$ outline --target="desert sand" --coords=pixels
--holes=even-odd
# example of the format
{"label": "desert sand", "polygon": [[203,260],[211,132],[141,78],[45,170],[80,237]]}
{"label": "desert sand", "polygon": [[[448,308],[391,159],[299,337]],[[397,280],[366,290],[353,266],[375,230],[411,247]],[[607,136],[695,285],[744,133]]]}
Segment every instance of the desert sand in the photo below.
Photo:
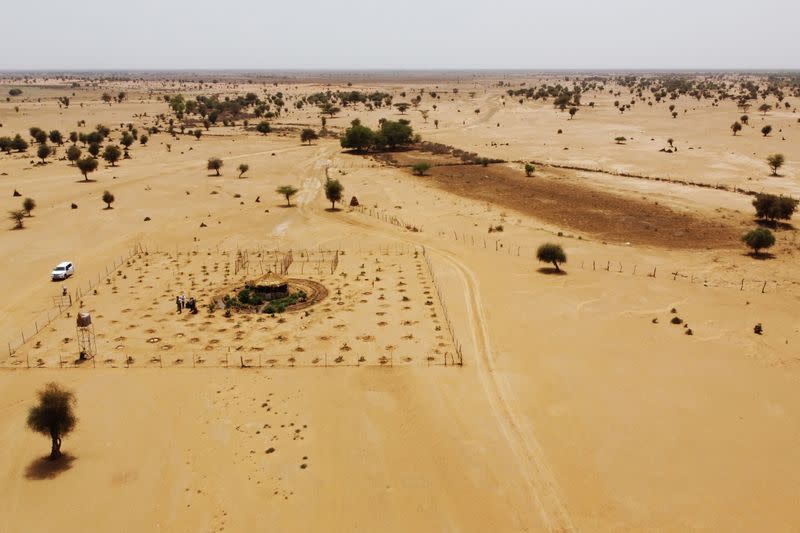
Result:
{"label": "desert sand", "polygon": [[[23,92],[0,103],[0,137],[20,133],[31,145],[25,153],[0,153],[0,202],[5,213],[32,197],[38,204],[19,231],[9,219],[1,232],[0,329],[0,443],[0,531],[695,531],[797,531],[800,487],[800,282],[798,233],[791,221],[774,229],[777,241],[768,259],[750,257],[739,236],[755,226],[751,201],[756,191],[800,197],[800,129],[797,79],[783,80],[784,99],[769,95],[748,109],[749,123],[734,137],[729,126],[744,113],[733,100],[684,95],[647,104],[612,76],[562,78],[517,74],[331,77],[182,79],[178,76],[0,78],[2,94],[19,87]],[[141,134],[158,123],[160,130],[112,167],[102,161],[87,183],[65,156],[69,140],[41,165],[28,129],[90,132],[99,123],[111,128],[114,143],[131,123]],[[180,126],[163,96],[245,96],[281,95],[287,106],[263,135],[250,123]],[[271,314],[208,306],[223,294],[235,295],[248,281],[276,270],[289,279],[322,284],[326,293],[302,309]],[[411,151],[361,154],[341,150],[338,138],[356,117],[373,128],[380,119],[407,119],[423,140],[498,160],[485,166],[417,145]],[[76,392],[78,426],[63,442],[64,459],[47,462],[48,440],[24,428],[37,389],[53,380]],[[300,143],[301,128],[323,129],[319,108],[296,101],[326,91],[386,92],[397,103],[423,97],[402,114],[394,107],[347,106],[326,119],[325,133],[311,143]],[[585,91],[575,117],[548,102],[510,95],[507,91],[574,81],[599,78],[603,87]],[[74,317],[80,309],[92,314],[97,356],[79,361]],[[549,275],[534,255],[544,241],[561,244],[568,256],[564,275]],[[345,185],[339,209],[331,210],[322,188],[328,176]],[[63,259],[75,262],[77,274],[64,282],[50,282],[50,270]],[[714,81],[768,85],[765,77],[716,74]],[[175,312],[179,293],[197,298],[199,313]],[[787,161],[772,177],[764,158],[779,151]],[[283,184],[297,188],[291,207],[274,189]],[[426,175],[415,176],[408,166],[423,160],[435,165]],[[210,157],[224,160],[220,177],[205,168]],[[106,189],[116,196],[111,210],[100,198]],[[524,162],[534,162],[534,176],[525,177]],[[623,113],[613,103],[633,101]],[[126,98],[103,102],[103,93]]]}

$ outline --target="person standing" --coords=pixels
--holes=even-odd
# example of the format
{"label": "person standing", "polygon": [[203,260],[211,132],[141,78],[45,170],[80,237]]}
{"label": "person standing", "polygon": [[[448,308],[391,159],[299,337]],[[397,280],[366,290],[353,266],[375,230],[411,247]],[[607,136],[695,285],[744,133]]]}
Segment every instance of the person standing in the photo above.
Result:
{"label": "person standing", "polygon": [[180,315],[182,311],[181,301],[180,300],[180,296],[176,296],[175,300],[178,314],[179,313]]}
{"label": "person standing", "polygon": [[185,293],[181,293],[180,298],[180,305],[181,309],[184,309],[186,305],[186,298],[184,294]]}

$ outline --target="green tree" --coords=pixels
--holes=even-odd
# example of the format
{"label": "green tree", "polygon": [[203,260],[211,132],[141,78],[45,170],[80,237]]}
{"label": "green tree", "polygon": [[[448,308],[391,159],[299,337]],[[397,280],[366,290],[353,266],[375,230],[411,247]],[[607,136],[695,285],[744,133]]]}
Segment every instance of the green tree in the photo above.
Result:
{"label": "green tree", "polygon": [[318,139],[318,135],[313,129],[309,128],[304,128],[301,132],[300,137],[302,143],[306,143],[311,144],[312,141]]}
{"label": "green tree", "polygon": [[772,126],[770,125],[764,125],[766,126],[762,127],[761,132],[765,138],[767,136],[771,133],[772,129]]}
{"label": "green tree", "polygon": [[525,163],[524,169],[525,171],[526,176],[529,177],[535,172],[535,168],[533,164],[529,163]]}
{"label": "green tree", "polygon": [[32,132],[32,136],[38,144],[42,144],[46,143],[48,136],[47,132],[38,128],[31,128],[36,130]]}
{"label": "green tree", "polygon": [[329,115],[332,118],[342,110],[340,108],[330,103],[326,103],[320,107],[321,113]]}
{"label": "green tree", "polygon": [[249,165],[245,163],[243,163],[238,166],[239,176],[240,180],[244,174],[249,170]]}
{"label": "green tree", "polygon": [[772,109],[772,106],[768,104],[764,103],[759,106],[758,110],[762,112],[762,115],[764,115]]}
{"label": "green tree", "polygon": [[37,155],[41,160],[44,165],[46,158],[52,154],[53,150],[49,145],[45,144],[41,144],[37,150]]}
{"label": "green tree", "polygon": [[271,125],[266,121],[262,121],[256,126],[256,130],[264,135],[266,135],[271,132]]}
{"label": "green tree", "polygon": [[737,133],[742,130],[742,124],[737,121],[730,126],[730,127],[735,137]]}
{"label": "green tree", "polygon": [[773,176],[778,176],[777,171],[783,166],[785,162],[785,158],[783,154],[777,153],[768,156],[766,160],[771,171]]}
{"label": "green tree", "polygon": [[77,143],[79,139],[79,135],[78,132],[72,131],[74,132],[70,132],[69,137],[70,142],[74,143],[73,144]]}
{"label": "green tree", "polygon": [[762,249],[763,249],[772,247],[775,243],[775,238],[772,232],[766,228],[757,228],[748,232],[742,236],[742,240],[747,246],[753,250],[754,255],[759,256]]}
{"label": "green tree", "polygon": [[107,190],[105,192],[104,190],[102,197],[102,201],[107,204],[106,210],[107,209],[112,209],[111,205],[115,200],[115,199],[114,195]]}
{"label": "green tree", "polygon": [[[291,207],[291,197],[295,195],[299,191],[295,187],[288,185],[284,185],[276,188],[276,193],[280,194],[280,195],[284,196],[287,202],[287,207]],[[327,188],[326,193],[327,195]]]}
{"label": "green tree", "polygon": [[9,212],[9,219],[15,222],[15,229],[24,229],[24,224],[25,210],[13,210]]}
{"label": "green tree", "polygon": [[578,112],[578,108],[573,106],[574,107],[570,107],[569,110],[570,119],[574,118],[575,114]]}
{"label": "green tree", "polygon": [[24,199],[23,204],[23,208],[25,211],[28,217],[32,216],[31,215],[31,212],[35,209],[36,205],[36,203],[34,199],[28,197]]}
{"label": "green tree", "polygon": [[331,210],[335,210],[335,203],[341,201],[342,196],[344,189],[343,185],[339,181],[335,179],[330,179],[325,182],[325,194],[327,199],[332,202]]}
{"label": "green tree", "polygon": [[362,125],[358,118],[352,121],[351,126],[345,132],[340,141],[341,148],[352,149],[358,151],[362,151],[368,148],[373,144],[375,136],[375,132],[368,127]]}
{"label": "green tree", "polygon": [[216,172],[216,176],[220,176],[220,170],[223,165],[223,161],[219,158],[213,157],[208,160],[207,165],[207,170],[213,170]]}
{"label": "green tree", "polygon": [[70,162],[74,164],[81,157],[82,151],[77,145],[73,144],[73,145],[69,146],[66,152],[67,158]]}
{"label": "green tree", "polygon": [[28,148],[28,143],[24,140],[20,134],[16,134],[11,143],[11,148],[19,152],[25,152]]}
{"label": "green tree", "polygon": [[122,154],[122,152],[118,146],[114,145],[107,145],[104,150],[102,155],[103,159],[110,163],[113,168],[116,163],[120,158]]}
{"label": "green tree", "polygon": [[98,160],[93,157],[86,157],[78,160],[76,165],[84,177],[84,181],[88,181],[88,173],[95,171],[98,167]]}
{"label": "green tree", "polygon": [[71,432],[77,423],[77,419],[73,411],[73,407],[76,402],[74,394],[70,391],[63,389],[55,383],[48,383],[44,388],[38,392],[39,403],[30,409],[27,418],[27,427],[33,431],[51,437],[51,452],[49,457],[52,461],[61,457],[61,450],[62,438]]}
{"label": "green tree", "polygon": [[12,149],[13,142],[11,137],[6,136],[0,136],[0,151],[10,153]]}
{"label": "green tree", "polygon": [[18,88],[13,88],[9,90],[8,93],[11,96],[18,96],[22,94],[22,90]]}
{"label": "green tree", "polygon": [[560,271],[560,265],[567,262],[566,256],[561,246],[553,243],[547,243],[540,246],[537,250],[537,259],[541,262],[552,263],[555,267],[557,271]]}
{"label": "green tree", "polygon": [[756,216],[758,219],[771,221],[791,219],[800,201],[789,197],[775,195],[771,194],[762,193],[756,195],[756,197],[752,202],[756,212]]}
{"label": "green tree", "polygon": [[401,114],[405,114],[408,109],[409,109],[410,105],[410,104],[403,102],[399,103],[394,104],[394,108],[395,106]]}
{"label": "green tree", "polygon": [[398,121],[385,120],[381,123],[379,132],[375,137],[375,143],[376,147],[381,148],[387,146],[392,149],[398,146],[409,144],[413,142],[413,130],[408,121],[402,119]]}
{"label": "green tree", "polygon": [[195,129],[193,133],[197,140],[200,140],[201,136],[202,138],[203,133],[201,129]]}
{"label": "green tree", "polygon": [[745,125],[748,125],[749,120],[749,116],[745,114],[746,115],[742,115],[740,118],[741,123]]}
{"label": "green tree", "polygon": [[139,140],[141,145],[144,146],[146,145],[149,140],[149,136],[145,134],[144,134],[142,135],[141,135]]}
{"label": "green tree", "polygon": [[132,134],[128,132],[124,132],[120,138],[120,142],[123,146],[125,151],[127,151],[132,144],[133,144],[135,140]]}
{"label": "green tree", "polygon": [[616,144],[623,144],[627,141],[626,137],[622,136],[617,136],[619,137],[615,137],[614,141],[615,139]]}
{"label": "green tree", "polygon": [[419,162],[412,165],[412,169],[413,173],[419,176],[423,176],[431,168],[431,164],[427,162]]}
{"label": "green tree", "polygon": [[54,130],[50,131],[48,136],[50,141],[54,144],[56,144],[60,146],[63,144],[63,137],[59,130]]}

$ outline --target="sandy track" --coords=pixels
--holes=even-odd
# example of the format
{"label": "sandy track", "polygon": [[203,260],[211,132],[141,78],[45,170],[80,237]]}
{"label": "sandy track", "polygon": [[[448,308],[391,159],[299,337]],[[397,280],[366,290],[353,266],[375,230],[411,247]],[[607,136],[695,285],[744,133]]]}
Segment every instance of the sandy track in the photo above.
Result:
{"label": "sandy track", "polygon": [[[417,245],[425,244],[427,250],[432,250],[456,271],[463,287],[465,309],[468,317],[469,337],[477,363],[473,367],[477,373],[490,406],[495,415],[494,419],[517,460],[532,499],[549,531],[558,532],[576,531],[560,493],[560,490],[542,449],[533,433],[525,429],[508,398],[507,386],[497,378],[495,371],[493,353],[478,282],[474,273],[466,264],[451,253],[428,243],[387,232],[385,228],[376,228],[371,222],[357,221],[349,217],[324,218],[325,221],[358,227],[360,231],[371,233],[378,236]],[[308,211],[312,217],[323,218],[317,211]]]}
{"label": "sandy track", "polygon": [[499,426],[525,472],[526,481],[545,524],[550,531],[559,532],[576,531],[561,495],[560,490],[540,444],[532,432],[526,431],[510,401],[504,382],[500,381],[495,372],[493,353],[486,320],[484,316],[479,284],[473,271],[455,255],[437,248],[435,252],[455,269],[464,287],[464,303],[469,320],[470,338],[476,357],[478,374],[486,396],[494,412]]}

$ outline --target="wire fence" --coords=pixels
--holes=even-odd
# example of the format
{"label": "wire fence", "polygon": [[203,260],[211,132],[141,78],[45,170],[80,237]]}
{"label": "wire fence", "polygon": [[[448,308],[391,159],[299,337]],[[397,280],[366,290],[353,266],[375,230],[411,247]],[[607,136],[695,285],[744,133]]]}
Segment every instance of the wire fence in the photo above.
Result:
{"label": "wire fence", "polygon": [[[445,320],[453,343],[455,348],[455,356],[451,358],[451,364],[456,364],[463,367],[463,357],[462,346],[457,337],[445,303],[440,285],[437,281],[430,259],[424,246],[422,246],[422,254],[424,258],[439,300]],[[447,358],[445,358],[445,366],[447,363]]]}
{"label": "wire fence", "polygon": [[389,352],[381,354],[360,354],[354,351],[335,353],[311,354],[305,352],[292,354],[265,354],[241,351],[234,347],[222,347],[209,351],[185,352],[161,352],[155,351],[149,354],[131,354],[123,350],[89,359],[71,358],[59,353],[58,359],[31,358],[29,354],[25,360],[14,360],[4,368],[35,369],[122,368],[329,368],[354,367],[394,367],[406,366],[445,367],[460,364],[459,360],[450,352],[432,353],[422,356]]}
{"label": "wire fence", "polygon": [[95,276],[89,276],[87,280],[79,285],[71,292],[62,292],[57,296],[52,296],[47,307],[32,323],[24,324],[19,328],[19,333],[8,339],[7,344],[9,356],[13,355],[20,347],[34,338],[55,320],[72,309],[75,304],[79,304],[83,295],[89,293],[101,283],[102,279],[106,278],[119,268],[142,253],[141,245],[137,244],[124,254],[116,258]]}
{"label": "wire fence", "polygon": [[[739,277],[732,275],[726,278],[705,273],[697,273],[661,265],[625,263],[615,259],[599,259],[589,260],[583,259],[580,264],[582,269],[600,272],[611,272],[633,276],[646,274],[653,279],[669,276],[675,281],[687,281],[698,286],[723,288],[744,291],[758,291],[762,293],[775,293],[782,286],[800,285],[800,281]],[[479,235],[453,230],[438,230],[436,235],[471,247],[502,255],[526,258],[536,262],[537,245],[520,244],[510,239],[498,237],[496,232],[485,235]],[[377,210],[358,211],[373,216],[379,220],[404,228],[405,222],[397,221]],[[550,232],[561,238],[574,238],[573,236]]]}

